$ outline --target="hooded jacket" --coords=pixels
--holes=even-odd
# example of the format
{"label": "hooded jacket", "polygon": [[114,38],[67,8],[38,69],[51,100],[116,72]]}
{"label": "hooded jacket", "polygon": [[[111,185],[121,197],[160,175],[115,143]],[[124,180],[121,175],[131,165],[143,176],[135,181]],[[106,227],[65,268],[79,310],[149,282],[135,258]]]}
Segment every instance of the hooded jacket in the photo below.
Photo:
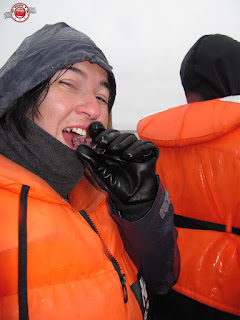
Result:
{"label": "hooded jacket", "polygon": [[240,174],[239,152],[240,116],[240,96],[231,97],[190,104],[170,109],[145,118],[138,123],[138,133],[141,138],[153,141],[159,148],[160,155],[157,164],[157,171],[163,184],[168,191],[175,210],[175,224],[178,228],[178,243],[181,259],[181,265],[179,279],[173,289],[191,298],[214,308],[240,316],[240,306],[239,302],[240,292],[240,266],[239,262],[240,242],[240,209],[239,202]]}
{"label": "hooded jacket", "polygon": [[103,53],[90,38],[83,33],[67,25],[66,23],[61,22],[53,25],[47,25],[30,36],[25,39],[20,46],[8,60],[0,71],[0,117],[10,108],[14,101],[28,91],[34,88],[45,80],[53,76],[58,71],[77,62],[88,61],[92,63],[96,63],[108,72],[110,88],[109,109],[110,110],[114,102],[116,91],[115,79],[113,74],[112,69]]}
{"label": "hooded jacket", "polygon": [[[0,320],[75,319],[143,319],[148,301],[143,301],[139,284],[140,270],[146,281],[148,288],[157,293],[165,293],[176,281],[178,274],[178,252],[175,243],[177,234],[173,226],[173,209],[167,193],[160,183],[157,198],[148,213],[138,221],[131,223],[120,218],[104,192],[98,188],[89,176],[83,178],[68,196],[69,202],[65,201],[51,186],[38,176],[12,161],[1,155],[0,160],[0,210],[1,214],[0,251]],[[110,67],[104,55],[88,37],[63,23],[46,26],[25,40],[0,71],[0,91],[5,93],[0,96],[0,111],[2,116],[9,110],[16,99],[61,69],[76,62],[89,61],[98,64],[108,72],[110,84],[109,111],[115,98],[115,81]]]}
{"label": "hooded jacket", "polygon": [[189,50],[183,60],[181,66],[180,74],[183,87],[187,96],[191,92],[199,93],[204,101],[232,95],[238,95],[240,92],[240,63],[239,59],[240,51],[240,43],[232,38],[221,34],[211,34],[202,36]]}
{"label": "hooded jacket", "polygon": [[218,33],[201,37],[190,49],[182,61],[180,75],[187,98],[190,93],[198,95],[203,101],[177,107],[155,114],[140,121],[138,125],[138,131],[140,138],[154,141],[160,149],[160,154],[157,164],[157,170],[164,185],[168,191],[174,207],[175,215],[174,221],[179,233],[178,243],[181,257],[181,264],[179,280],[174,287],[176,291],[204,304],[217,309],[240,316],[240,306],[239,302],[240,292],[239,286],[240,280],[240,232],[239,191],[240,171],[239,159],[240,109],[240,78],[240,43],[229,37]]}

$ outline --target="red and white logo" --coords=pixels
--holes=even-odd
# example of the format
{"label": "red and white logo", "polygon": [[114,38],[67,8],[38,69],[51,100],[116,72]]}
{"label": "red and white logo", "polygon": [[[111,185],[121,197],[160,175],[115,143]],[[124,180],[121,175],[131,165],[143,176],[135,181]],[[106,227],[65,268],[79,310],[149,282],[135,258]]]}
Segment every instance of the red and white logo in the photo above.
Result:
{"label": "red and white logo", "polygon": [[17,3],[12,7],[10,12],[11,14],[12,19],[16,21],[17,22],[23,22],[27,20],[29,18],[30,14],[30,10],[29,10],[28,6],[22,3]]}

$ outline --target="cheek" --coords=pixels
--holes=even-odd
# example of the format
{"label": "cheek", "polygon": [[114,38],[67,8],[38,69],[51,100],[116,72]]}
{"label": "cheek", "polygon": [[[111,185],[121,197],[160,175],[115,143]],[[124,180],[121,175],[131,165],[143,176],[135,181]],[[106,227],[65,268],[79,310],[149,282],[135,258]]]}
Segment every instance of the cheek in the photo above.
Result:
{"label": "cheek", "polygon": [[48,97],[46,97],[43,101],[39,107],[39,115],[35,115],[34,122],[43,129],[49,133],[53,135],[54,135],[56,131],[56,127],[59,121],[59,117],[61,116],[61,108],[56,105],[58,104]]}
{"label": "cheek", "polygon": [[106,128],[108,126],[109,116],[108,109],[106,108],[104,108],[101,113],[99,120]]}
{"label": "cheek", "polygon": [[43,101],[39,108],[40,115],[43,116],[40,118],[46,122],[50,122],[50,123],[54,122],[58,122],[65,117],[69,112],[68,108],[66,108],[67,102],[63,99],[56,97],[52,94],[53,95],[48,95]]}

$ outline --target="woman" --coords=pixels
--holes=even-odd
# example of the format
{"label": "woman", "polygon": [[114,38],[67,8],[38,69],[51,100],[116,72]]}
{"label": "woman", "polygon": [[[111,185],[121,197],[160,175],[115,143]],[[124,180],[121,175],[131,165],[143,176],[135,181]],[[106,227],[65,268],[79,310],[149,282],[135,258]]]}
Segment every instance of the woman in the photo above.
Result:
{"label": "woman", "polygon": [[26,39],[0,71],[0,88],[4,94],[0,98],[1,121],[0,132],[1,191],[0,196],[1,227],[0,246],[1,276],[0,319],[142,319],[147,317],[147,301],[143,284],[143,277],[149,293],[165,293],[176,281],[178,274],[178,252],[176,244],[176,231],[173,225],[173,211],[168,195],[155,174],[155,165],[157,157],[157,149],[152,143],[137,140],[133,134],[122,134],[115,130],[107,129],[108,117],[115,98],[115,80],[111,68],[103,54],[87,36],[63,23],[48,25]]}

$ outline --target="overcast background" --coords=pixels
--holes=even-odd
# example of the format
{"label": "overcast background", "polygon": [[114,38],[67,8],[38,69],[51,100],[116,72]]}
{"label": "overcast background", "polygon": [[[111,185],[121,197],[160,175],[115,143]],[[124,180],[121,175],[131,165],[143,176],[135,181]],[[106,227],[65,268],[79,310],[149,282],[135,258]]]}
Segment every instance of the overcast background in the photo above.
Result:
{"label": "overcast background", "polygon": [[[26,0],[20,1],[0,0],[0,39],[1,43],[0,68],[20,44],[25,37],[31,34],[46,24],[64,21],[73,27],[82,31],[92,38],[95,42],[104,52],[113,68],[117,82],[117,96],[113,111],[113,127],[122,130],[135,130],[137,123],[143,116],[182,104],[186,102],[179,75],[180,64],[187,51],[203,34],[220,33],[230,36],[240,41],[240,0],[144,0],[69,0],[61,2],[57,0]],[[15,22],[12,18],[4,19],[4,13],[9,12],[12,6],[19,2],[23,3],[30,7],[35,7],[38,13],[30,14],[29,19],[21,23]]]}

